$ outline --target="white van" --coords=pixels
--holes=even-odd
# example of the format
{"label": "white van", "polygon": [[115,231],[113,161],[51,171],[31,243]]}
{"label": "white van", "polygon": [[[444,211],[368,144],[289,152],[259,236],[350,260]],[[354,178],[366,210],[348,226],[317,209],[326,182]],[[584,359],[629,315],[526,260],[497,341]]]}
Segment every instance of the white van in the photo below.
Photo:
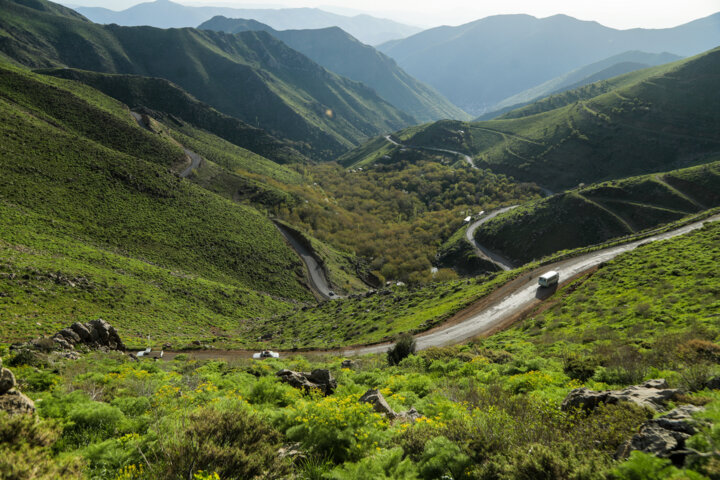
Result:
{"label": "white van", "polygon": [[549,271],[539,277],[538,284],[542,287],[548,287],[557,284],[559,280],[559,273],[556,271]]}

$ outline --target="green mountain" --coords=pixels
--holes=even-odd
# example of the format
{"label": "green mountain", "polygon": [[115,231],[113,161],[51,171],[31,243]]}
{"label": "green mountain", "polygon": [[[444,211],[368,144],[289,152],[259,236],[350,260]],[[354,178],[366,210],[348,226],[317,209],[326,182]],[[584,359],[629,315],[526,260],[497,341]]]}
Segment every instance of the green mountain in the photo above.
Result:
{"label": "green mountain", "polygon": [[142,107],[174,116],[176,121],[191,123],[228,141],[276,162],[281,163],[307,162],[309,160],[296,150],[292,142],[277,139],[263,130],[252,126],[234,117],[222,114],[210,106],[199,101],[171,82],[158,78],[129,75],[108,74],[67,68],[37,70],[38,73],[82,82],[133,108]]}
{"label": "green mountain", "polygon": [[418,27],[406,25],[391,20],[365,15],[346,16],[329,12],[316,8],[236,8],[213,6],[188,6],[166,0],[156,0],[135,5],[125,10],[117,11],[96,7],[77,7],[77,11],[93,21],[102,24],[109,24],[113,23],[125,26],[152,26],[162,28],[195,27],[213,17],[220,15],[231,18],[251,18],[280,30],[291,29],[316,29],[336,26],[343,29],[364,43],[375,45],[394,39],[403,38],[421,31]]}
{"label": "green mountain", "polygon": [[379,46],[379,50],[396,60],[403,69],[416,78],[432,86],[463,110],[476,116],[498,109],[498,102],[579,68],[631,50],[653,53],[669,52],[681,56],[695,55],[720,45],[720,13],[673,28],[615,30],[590,21],[581,21],[561,14],[540,19],[526,15],[505,15],[493,16],[455,27],[444,26],[430,29],[404,39],[391,41]]}
{"label": "green mountain", "polygon": [[524,91],[500,101],[496,106],[497,110],[480,116],[477,120],[487,120],[495,118],[505,113],[519,108],[547,96],[579,88],[586,85],[615,77],[638,70],[676,61],[682,58],[669,53],[653,54],[636,51],[629,51],[575,70],[555,78],[542,84]]}
{"label": "green mountain", "polygon": [[121,73],[163,78],[171,81],[198,99],[229,115],[266,130],[273,135],[302,143],[300,150],[317,158],[331,158],[373,135],[413,123],[414,119],[381,100],[371,89],[329,72],[265,32],[247,32],[237,35],[189,29],[162,30],[148,27],[101,26],[77,17],[76,13],[60,7],[52,7],[62,13],[48,11],[47,2],[39,0],[30,7],[18,1],[2,0],[0,26],[3,36],[0,52],[24,65],[37,68],[63,66],[108,73]]}
{"label": "green mountain", "polygon": [[561,193],[524,205],[498,216],[484,224],[475,231],[475,238],[480,244],[500,253],[518,265],[546,256],[560,250],[571,249],[601,243],[614,238],[632,234],[680,219],[703,210],[720,206],[720,161],[715,161],[704,165],[668,172],[605,182]]}
{"label": "green mountain", "polygon": [[[720,79],[720,48],[704,54],[674,63],[632,73],[550,97],[491,121],[469,123],[442,121],[410,128],[394,134],[395,139],[406,146],[421,146],[458,151],[473,156],[476,166],[511,176],[520,181],[532,181],[552,190],[564,189],[580,184],[689,166],[704,162],[707,155],[720,151],[720,101],[716,87]],[[344,165],[359,165],[368,163],[401,148],[379,138],[341,157]]]}
{"label": "green mountain", "polygon": [[235,33],[247,31],[266,31],[309,58],[331,71],[353,80],[361,82],[374,89],[383,99],[397,108],[408,113],[421,122],[431,121],[446,118],[469,120],[469,116],[451,103],[434,89],[418,81],[397,66],[396,62],[372,47],[362,43],[338,27],[313,30],[289,30],[277,31],[268,26],[253,20],[233,19],[217,16],[200,25],[197,29],[202,29]]}

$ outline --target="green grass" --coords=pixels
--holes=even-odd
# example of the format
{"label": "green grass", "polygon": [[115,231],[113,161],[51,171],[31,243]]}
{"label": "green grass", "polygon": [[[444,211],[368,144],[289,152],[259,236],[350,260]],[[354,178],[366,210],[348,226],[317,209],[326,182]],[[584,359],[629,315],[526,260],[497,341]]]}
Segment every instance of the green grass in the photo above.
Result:
{"label": "green grass", "polygon": [[604,242],[610,239],[631,234],[672,222],[709,208],[720,206],[720,162],[715,161],[704,165],[658,174],[635,177],[592,185],[531,202],[497,217],[486,223],[475,232],[476,239],[484,246],[502,253],[518,264],[543,257],[559,250],[576,248]]}

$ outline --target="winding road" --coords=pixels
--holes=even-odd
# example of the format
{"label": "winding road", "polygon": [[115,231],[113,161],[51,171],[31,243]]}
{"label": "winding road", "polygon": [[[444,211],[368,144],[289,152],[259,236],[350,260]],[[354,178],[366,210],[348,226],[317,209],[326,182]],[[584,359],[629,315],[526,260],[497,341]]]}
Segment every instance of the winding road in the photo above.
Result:
{"label": "winding road", "polygon": [[[417,350],[456,344],[474,337],[491,332],[522,312],[538,304],[552,292],[537,286],[537,277],[546,271],[555,270],[559,272],[561,280],[566,280],[591,269],[602,263],[613,259],[622,253],[635,249],[639,245],[675,237],[701,228],[705,222],[720,220],[720,213],[706,219],[663,233],[625,244],[593,252],[585,255],[544,266],[541,271],[527,277],[527,282],[510,282],[518,284],[502,297],[486,305],[484,309],[471,315],[461,312],[455,316],[467,316],[462,321],[454,322],[452,318],[446,324],[447,326],[416,336]],[[387,343],[340,350],[345,355],[359,355],[386,352],[392,344]]]}
{"label": "winding road", "polygon": [[342,297],[335,294],[332,289],[322,267],[311,250],[298,241],[290,230],[279,222],[274,222],[275,225],[289,244],[306,265],[312,290],[324,299],[337,299]]}
{"label": "winding road", "polygon": [[385,139],[393,145],[408,149],[423,150],[431,151],[454,154],[454,155],[462,157],[473,169],[477,169],[471,156],[468,155],[461,152],[444,149],[430,147],[416,146],[411,146],[400,143],[392,139],[391,135],[386,135]]}
{"label": "winding road", "polygon": [[517,207],[517,205],[514,206],[504,207],[484,216],[475,222],[469,225],[466,231],[466,239],[475,249],[476,255],[493,263],[503,270],[511,270],[513,267],[510,261],[498,254],[489,250],[478,243],[474,237],[475,230],[484,223],[501,214]]}

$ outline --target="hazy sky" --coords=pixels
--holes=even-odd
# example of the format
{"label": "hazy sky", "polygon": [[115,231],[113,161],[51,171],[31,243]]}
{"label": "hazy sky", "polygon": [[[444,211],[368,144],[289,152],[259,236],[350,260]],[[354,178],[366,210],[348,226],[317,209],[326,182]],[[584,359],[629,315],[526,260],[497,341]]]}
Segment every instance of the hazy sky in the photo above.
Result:
{"label": "hazy sky", "polygon": [[[539,18],[561,13],[584,20],[594,20],[606,26],[623,29],[636,27],[653,28],[672,27],[720,11],[720,0],[504,0],[500,1],[472,0],[264,0],[249,0],[245,2],[234,0],[174,0],[178,3],[197,5],[216,5],[257,8],[262,7],[274,8],[283,7],[320,7],[340,13],[350,14],[364,12],[419,26],[457,25],[491,15],[509,13],[527,13]],[[141,2],[137,0],[64,0],[60,3],[90,6],[101,6],[119,10]]]}

